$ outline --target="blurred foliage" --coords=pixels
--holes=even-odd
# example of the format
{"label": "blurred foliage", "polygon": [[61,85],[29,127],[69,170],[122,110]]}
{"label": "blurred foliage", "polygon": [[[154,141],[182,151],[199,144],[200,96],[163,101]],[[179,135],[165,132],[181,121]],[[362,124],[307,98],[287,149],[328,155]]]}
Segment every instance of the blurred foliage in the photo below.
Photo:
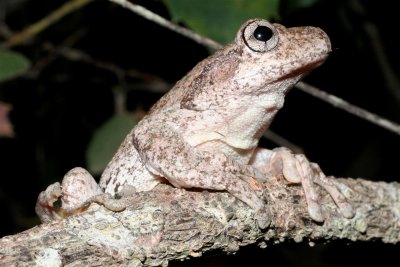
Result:
{"label": "blurred foliage", "polygon": [[87,151],[86,157],[89,171],[94,175],[100,175],[117,150],[121,143],[129,132],[137,122],[132,115],[123,113],[125,114],[116,114],[113,116],[97,129],[96,129],[90,142]]}
{"label": "blurred foliage", "polygon": [[15,78],[23,74],[28,70],[30,66],[30,62],[29,61],[23,54],[11,51],[5,50],[0,50],[0,82],[14,78]]}
{"label": "blurred foliage", "polygon": [[183,22],[195,31],[212,39],[224,44],[231,42],[241,24],[248,19],[258,17],[268,19],[275,19],[279,17],[279,0],[254,0],[250,1],[246,0],[194,0],[190,1],[184,0],[166,0],[164,1],[169,9],[173,20],[177,22]]}
{"label": "blurred foliage", "polygon": [[286,12],[295,12],[302,9],[308,8],[322,0],[289,0],[291,1],[286,1]]}

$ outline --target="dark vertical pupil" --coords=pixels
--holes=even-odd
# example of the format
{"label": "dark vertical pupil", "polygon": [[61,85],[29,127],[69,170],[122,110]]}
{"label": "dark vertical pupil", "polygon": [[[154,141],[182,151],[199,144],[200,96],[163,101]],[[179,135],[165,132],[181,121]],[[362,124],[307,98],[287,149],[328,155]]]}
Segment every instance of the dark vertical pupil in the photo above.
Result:
{"label": "dark vertical pupil", "polygon": [[257,40],[265,42],[269,40],[273,35],[273,31],[269,28],[265,26],[258,26],[255,30],[253,34],[254,36]]}

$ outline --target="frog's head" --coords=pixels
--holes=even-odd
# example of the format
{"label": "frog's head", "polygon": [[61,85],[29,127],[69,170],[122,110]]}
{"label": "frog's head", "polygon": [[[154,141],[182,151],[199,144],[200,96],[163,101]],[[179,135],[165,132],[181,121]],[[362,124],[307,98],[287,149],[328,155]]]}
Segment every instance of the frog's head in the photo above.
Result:
{"label": "frog's head", "polygon": [[235,76],[240,84],[245,84],[248,90],[264,91],[262,88],[269,91],[273,89],[284,93],[306,74],[323,63],[331,51],[331,44],[329,38],[326,33],[319,28],[313,27],[299,27],[287,28],[279,24],[272,24],[265,20],[259,19],[252,19],[243,24],[239,30],[235,40],[235,44],[241,52],[241,64],[238,65]]}
{"label": "frog's head", "polygon": [[235,41],[200,63],[194,68],[178,86],[184,86],[184,93],[180,103],[182,108],[198,110],[216,109],[235,106],[246,105],[245,99],[267,106],[273,106],[279,109],[283,105],[283,95],[307,73],[321,64],[327,57],[331,49],[330,39],[321,29],[313,27],[303,27],[287,28],[278,24],[272,24],[265,20],[259,19],[253,19],[243,23],[236,36]]}

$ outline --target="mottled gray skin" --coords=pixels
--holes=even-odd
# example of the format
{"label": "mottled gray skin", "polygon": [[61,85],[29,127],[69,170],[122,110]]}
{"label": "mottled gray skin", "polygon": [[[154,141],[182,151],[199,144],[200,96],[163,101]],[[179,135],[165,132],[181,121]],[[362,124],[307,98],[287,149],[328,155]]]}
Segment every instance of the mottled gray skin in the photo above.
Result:
{"label": "mottled gray skin", "polygon": [[[100,181],[100,186],[103,191],[114,196],[128,186],[131,191],[149,191],[159,183],[166,180],[176,187],[225,190],[244,202],[255,210],[260,227],[265,228],[268,224],[268,213],[264,202],[257,194],[257,183],[253,178],[260,182],[272,174],[282,175],[290,182],[302,184],[308,204],[311,217],[318,221],[324,221],[314,188],[316,182],[324,187],[332,196],[345,216],[352,216],[351,208],[332,181],[328,180],[316,164],[309,162],[304,155],[295,155],[286,149],[269,150],[257,148],[258,141],[263,133],[269,126],[278,110],[283,106],[285,94],[308,72],[321,64],[326,58],[331,50],[329,38],[321,29],[310,27],[287,28],[278,24],[271,24],[265,20],[253,19],[243,24],[237,34],[235,41],[201,62],[175,85],[173,89],[158,101],[147,115],[130,132],[105,170]],[[253,33],[260,25],[271,30],[272,36],[267,40],[257,40]],[[65,199],[76,193],[63,188]],[[85,194],[83,201],[89,196],[99,194],[97,192]],[[77,200],[75,207],[80,204]]]}

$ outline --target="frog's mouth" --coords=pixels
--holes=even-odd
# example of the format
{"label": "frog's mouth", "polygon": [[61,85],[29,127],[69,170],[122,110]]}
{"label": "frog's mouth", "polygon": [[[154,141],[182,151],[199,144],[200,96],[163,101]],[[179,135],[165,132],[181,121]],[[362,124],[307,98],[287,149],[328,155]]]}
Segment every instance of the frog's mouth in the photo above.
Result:
{"label": "frog's mouth", "polygon": [[286,75],[283,76],[278,79],[277,81],[288,79],[294,77],[299,77],[299,80],[308,74],[313,70],[318,67],[324,63],[328,56],[328,54],[324,54],[319,58],[306,64],[300,64],[300,66],[299,67],[292,70]]}

